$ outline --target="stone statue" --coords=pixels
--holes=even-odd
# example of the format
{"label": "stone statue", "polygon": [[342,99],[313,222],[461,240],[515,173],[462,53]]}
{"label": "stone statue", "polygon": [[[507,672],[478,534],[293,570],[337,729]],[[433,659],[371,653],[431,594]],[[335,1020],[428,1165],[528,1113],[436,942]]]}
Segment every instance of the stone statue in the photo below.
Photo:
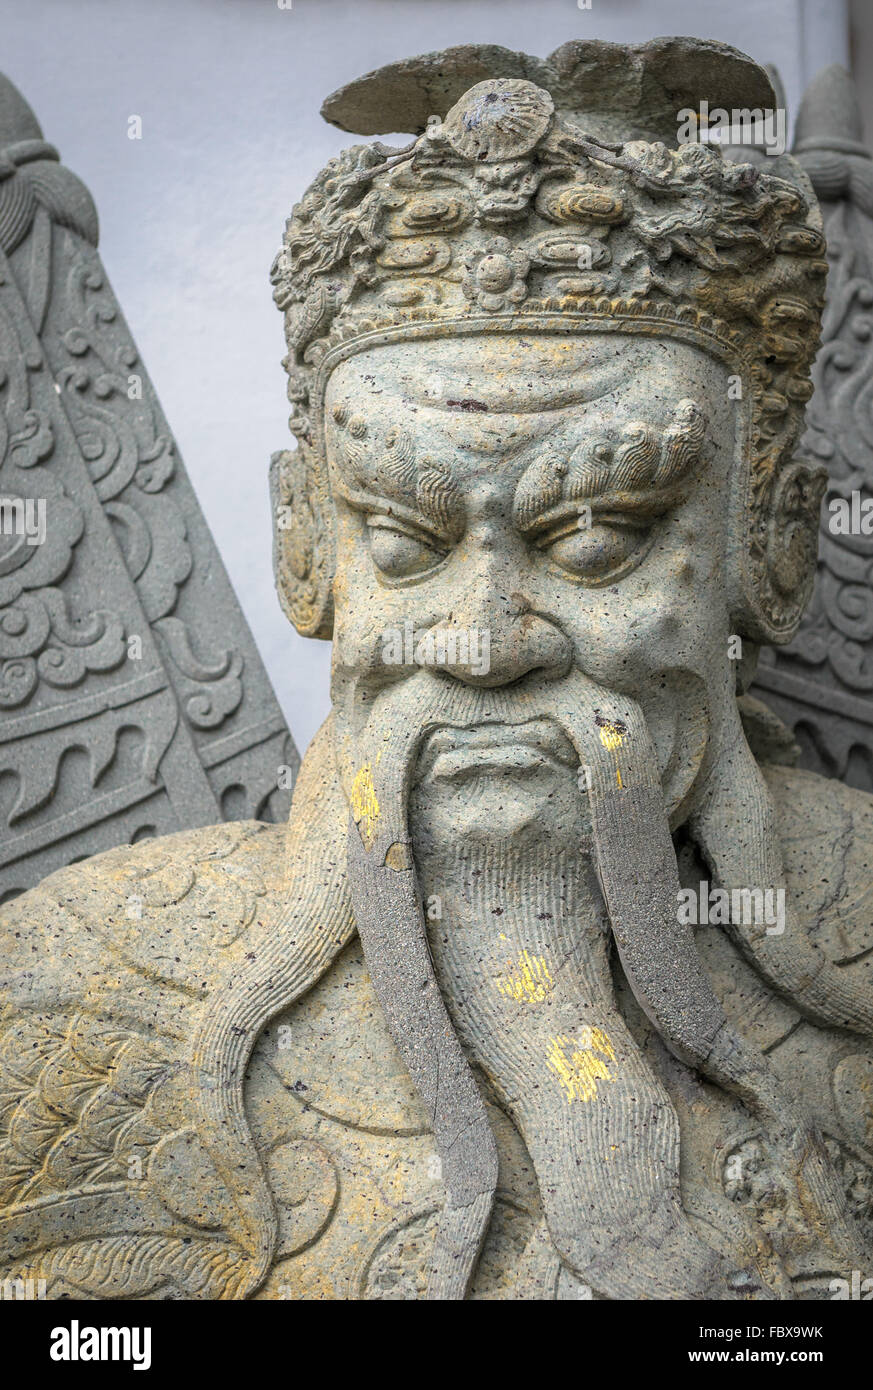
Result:
{"label": "stone statue", "polygon": [[295,451],[276,454],[271,471],[279,596],[300,633],[333,640],[332,714],[304,756],[287,829],[250,823],[184,832],[62,870],[6,908],[1,977],[2,1270],[8,1278],[45,1278],[49,1297],[676,1299],[829,1299],[832,1281],[870,1270],[873,1238],[873,1008],[869,895],[873,800],[832,780],[755,757],[782,726],[746,695],[760,648],[791,642],[812,589],[824,471],[796,454],[819,333],[827,268],[820,216],[808,177],[789,155],[752,165],[676,138],[677,106],[771,107],[770,79],[753,61],[719,44],[677,38],[634,47],[575,42],[545,61],[496,49],[455,49],[375,73],[331,100],[331,118],[373,134],[373,120],[420,131],[405,149],[359,144],[330,162],[292,213],[271,277],[286,326]]}
{"label": "stone statue", "polygon": [[821,344],[811,376],[815,386],[801,448],[828,468],[829,485],[822,511],[817,584],[796,636],[787,647],[765,650],[756,677],[756,691],[791,729],[801,750],[803,765],[873,792],[873,587],[871,569],[873,520],[862,531],[835,529],[833,505],[838,498],[851,506],[854,495],[867,514],[873,506],[873,436],[868,423],[873,365],[873,158],[861,141],[861,115],[851,79],[838,64],[824,70],[810,85],[797,116],[794,151],[820,201],[828,250],[828,289]]}

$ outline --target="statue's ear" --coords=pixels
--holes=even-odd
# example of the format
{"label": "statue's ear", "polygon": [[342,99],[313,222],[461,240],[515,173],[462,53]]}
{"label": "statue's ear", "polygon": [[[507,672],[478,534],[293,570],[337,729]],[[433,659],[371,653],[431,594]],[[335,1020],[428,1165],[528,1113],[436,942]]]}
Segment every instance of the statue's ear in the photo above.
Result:
{"label": "statue's ear", "polygon": [[270,460],[270,491],[273,520],[273,555],[275,584],[283,610],[301,636],[331,640],[333,628],[333,528],[328,506],[319,489],[316,471],[307,447],[302,444],[294,451],[277,451]]}
{"label": "statue's ear", "polygon": [[818,464],[801,458],[794,458],[781,467],[771,488],[755,499],[748,518],[744,550],[745,572],[745,612],[742,616],[741,630],[759,642],[782,645],[792,640],[811,596],[815,578],[822,499],[827,485],[827,471]]}

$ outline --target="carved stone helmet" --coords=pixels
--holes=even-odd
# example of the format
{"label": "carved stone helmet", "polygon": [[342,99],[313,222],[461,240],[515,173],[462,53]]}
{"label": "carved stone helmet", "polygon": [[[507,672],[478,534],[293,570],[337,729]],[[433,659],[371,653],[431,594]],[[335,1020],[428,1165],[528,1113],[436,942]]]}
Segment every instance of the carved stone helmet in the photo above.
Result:
{"label": "carved stone helmet", "polygon": [[[327,99],[322,113],[337,125],[368,134],[404,129],[420,132],[408,147],[394,151],[379,143],[354,145],[329,162],[291,214],[272,272],[275,299],[285,318],[291,423],[299,448],[274,456],[272,472],[273,505],[288,522],[276,532],[276,574],[283,606],[301,634],[328,638],[332,630],[333,522],[325,456],[323,406],[326,382],[337,363],[376,344],[488,332],[635,333],[676,338],[699,347],[726,365],[735,383],[740,428],[728,528],[733,629],[756,642],[788,642],[811,593],[823,476],[793,455],[811,387],[810,368],[818,343],[826,270],[821,222],[809,180],[790,156],[740,163],[710,144],[677,143],[682,108],[771,109],[776,101],[766,72],[740,52],[719,43],[682,38],[632,47],[588,41],[568,43],[544,61],[498,48],[460,47],[382,68]],[[351,451],[371,426],[362,416],[336,420]],[[697,446],[695,418],[676,419],[677,448]],[[397,440],[376,441],[388,455]],[[664,460],[652,457],[653,478]]]}

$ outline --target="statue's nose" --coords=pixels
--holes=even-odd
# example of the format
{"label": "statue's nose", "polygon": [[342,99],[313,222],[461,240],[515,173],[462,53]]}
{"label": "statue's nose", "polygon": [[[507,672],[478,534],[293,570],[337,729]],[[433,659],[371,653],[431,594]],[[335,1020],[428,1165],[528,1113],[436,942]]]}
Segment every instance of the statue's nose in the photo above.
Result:
{"label": "statue's nose", "polygon": [[555,679],[567,673],[572,663],[572,647],[568,638],[547,618],[533,611],[521,596],[496,597],[492,594],[487,610],[474,603],[465,604],[454,610],[451,617],[435,626],[433,648],[441,669],[465,684],[485,688],[508,685],[536,672],[543,679]]}

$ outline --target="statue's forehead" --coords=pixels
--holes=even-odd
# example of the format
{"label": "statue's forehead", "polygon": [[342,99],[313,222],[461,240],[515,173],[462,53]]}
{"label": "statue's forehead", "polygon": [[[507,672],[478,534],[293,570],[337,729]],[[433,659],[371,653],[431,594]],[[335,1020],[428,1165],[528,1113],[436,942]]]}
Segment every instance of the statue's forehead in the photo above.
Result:
{"label": "statue's forehead", "polygon": [[[484,465],[491,486],[514,485],[527,467],[544,453],[567,461],[598,449],[601,465],[630,451],[652,461],[674,435],[711,429],[710,438],[735,437],[728,423],[727,393],[718,387],[725,368],[696,345],[652,336],[592,333],[585,336],[498,335],[386,344],[355,355],[334,370],[325,402],[327,445],[333,476],[341,485],[384,487],[388,477],[411,488],[423,463],[437,459],[460,480],[476,482]],[[496,457],[501,461],[499,480],[492,466]]]}
{"label": "statue's forehead", "polygon": [[594,332],[585,334],[488,334],[380,345],[337,365],[327,385],[326,402],[329,409],[341,403],[381,414],[395,411],[399,406],[487,423],[483,418],[552,412],[593,403],[637,409],[652,417],[670,413],[680,395],[710,394],[724,369],[709,354],[691,344],[652,335]]}

